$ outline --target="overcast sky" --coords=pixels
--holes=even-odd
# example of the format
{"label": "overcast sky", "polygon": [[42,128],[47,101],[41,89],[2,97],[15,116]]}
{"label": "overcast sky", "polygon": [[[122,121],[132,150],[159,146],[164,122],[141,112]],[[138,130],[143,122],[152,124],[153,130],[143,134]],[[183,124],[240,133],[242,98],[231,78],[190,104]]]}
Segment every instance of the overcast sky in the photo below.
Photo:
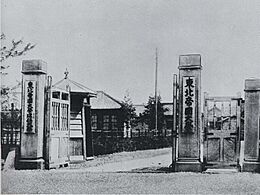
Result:
{"label": "overcast sky", "polygon": [[260,0],[254,0],[170,0],[45,0],[1,0],[1,26],[9,41],[14,38],[21,38],[25,41],[36,43],[37,47],[25,56],[7,61],[12,66],[8,69],[9,74],[3,81],[12,84],[21,79],[21,59],[42,59],[48,63],[48,74],[53,77],[54,82],[63,79],[65,68],[69,69],[69,78],[82,84],[94,90],[103,90],[116,98],[123,98],[127,88],[134,103],[142,103],[147,102],[148,96],[154,94],[155,48],[159,49],[159,61],[158,88],[163,101],[172,101],[172,78],[174,73],[178,73],[178,59],[179,55],[194,53],[202,54],[202,76],[203,90],[212,95],[234,95],[238,92],[243,93],[245,78],[260,78]]}

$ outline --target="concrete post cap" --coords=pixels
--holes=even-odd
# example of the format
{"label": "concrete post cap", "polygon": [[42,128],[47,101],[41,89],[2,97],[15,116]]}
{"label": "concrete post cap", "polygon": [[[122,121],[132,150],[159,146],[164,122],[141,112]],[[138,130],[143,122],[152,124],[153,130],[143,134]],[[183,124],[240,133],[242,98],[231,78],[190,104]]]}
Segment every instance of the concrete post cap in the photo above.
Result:
{"label": "concrete post cap", "polygon": [[245,91],[248,90],[260,91],[260,79],[254,78],[250,79],[246,79],[245,82]]}
{"label": "concrete post cap", "polygon": [[47,63],[41,60],[35,59],[31,60],[23,60],[22,63],[22,73],[29,73],[42,74],[46,74],[47,72]]}
{"label": "concrete post cap", "polygon": [[183,69],[188,68],[188,69],[197,68],[201,68],[201,55],[199,54],[188,54],[186,55],[180,55],[179,58],[179,69]]}

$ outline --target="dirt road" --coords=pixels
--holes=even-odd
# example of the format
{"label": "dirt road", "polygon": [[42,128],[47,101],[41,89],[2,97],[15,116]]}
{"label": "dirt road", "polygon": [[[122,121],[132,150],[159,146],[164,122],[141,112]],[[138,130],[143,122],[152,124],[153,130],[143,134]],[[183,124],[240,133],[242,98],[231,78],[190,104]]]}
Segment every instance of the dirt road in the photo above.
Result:
{"label": "dirt road", "polygon": [[1,184],[1,194],[19,194],[17,193],[27,194],[33,193],[34,194],[42,193],[47,194],[89,194],[87,193],[96,194],[104,193],[107,194],[116,194],[120,193],[129,194],[134,194],[145,193],[152,194],[156,193],[165,194],[259,194],[260,190],[260,174],[244,173],[223,173],[219,174],[205,173],[172,173],[136,172],[134,171],[149,167],[163,167],[168,166],[171,161],[171,149],[167,149],[131,152],[126,152],[97,157],[94,160],[79,164],[73,164],[68,168],[64,168],[56,170],[28,170],[20,171],[14,170],[6,171],[2,171]]}
{"label": "dirt road", "polygon": [[[152,150],[143,151],[131,152],[125,153],[124,155],[116,154],[111,155],[109,159],[106,162],[97,164],[83,169],[85,170],[83,171],[92,172],[129,172],[135,170],[147,168],[153,168],[168,167],[171,163],[171,148],[164,148],[166,149]],[[100,159],[94,159],[94,163]],[[85,163],[88,164],[88,162]],[[73,167],[76,168],[76,166]]]}
{"label": "dirt road", "polygon": [[124,152],[98,156],[93,159],[95,160],[88,161],[81,163],[71,163],[69,169],[82,169],[82,171],[95,172],[115,172],[130,171],[134,169],[140,169],[148,167],[168,167],[171,163],[171,156],[172,148],[162,148],[164,149],[148,150],[128,152]]}

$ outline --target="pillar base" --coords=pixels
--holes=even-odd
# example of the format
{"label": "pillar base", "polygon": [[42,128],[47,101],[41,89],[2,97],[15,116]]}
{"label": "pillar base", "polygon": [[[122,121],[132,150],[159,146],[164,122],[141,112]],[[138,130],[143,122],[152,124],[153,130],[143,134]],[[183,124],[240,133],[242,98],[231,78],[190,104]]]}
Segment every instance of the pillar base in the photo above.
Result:
{"label": "pillar base", "polygon": [[203,170],[203,165],[200,161],[196,160],[178,160],[175,164],[175,171],[178,172],[202,172]]}
{"label": "pillar base", "polygon": [[45,161],[42,159],[29,160],[25,159],[20,159],[18,162],[17,169],[21,170],[24,169],[39,169],[43,170],[44,168]]}
{"label": "pillar base", "polygon": [[250,161],[244,161],[242,167],[242,172],[255,172],[260,173],[260,162]]}

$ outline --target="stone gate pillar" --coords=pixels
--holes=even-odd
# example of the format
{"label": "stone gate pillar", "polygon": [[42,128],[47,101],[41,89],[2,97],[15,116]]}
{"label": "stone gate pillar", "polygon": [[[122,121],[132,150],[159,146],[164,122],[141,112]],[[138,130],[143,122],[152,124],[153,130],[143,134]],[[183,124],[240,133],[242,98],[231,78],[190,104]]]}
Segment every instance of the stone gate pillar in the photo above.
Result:
{"label": "stone gate pillar", "polygon": [[178,150],[177,159],[175,167],[175,171],[183,171],[202,172],[202,164],[200,158],[200,134],[202,122],[201,119],[201,61],[201,57],[198,53],[193,55],[181,55],[179,58],[179,108],[179,117],[178,140]]}
{"label": "stone gate pillar", "polygon": [[47,67],[46,63],[40,60],[24,60],[22,63],[22,118],[21,135],[21,139],[20,158],[18,166],[19,169],[40,169],[44,168],[43,148],[44,140],[43,138],[44,134],[44,103],[46,80],[46,72]]}
{"label": "stone gate pillar", "polygon": [[260,118],[260,79],[248,79],[246,80],[245,81],[245,117],[244,140],[244,160],[242,168],[242,171],[249,172],[260,172],[260,165],[259,148]]}

